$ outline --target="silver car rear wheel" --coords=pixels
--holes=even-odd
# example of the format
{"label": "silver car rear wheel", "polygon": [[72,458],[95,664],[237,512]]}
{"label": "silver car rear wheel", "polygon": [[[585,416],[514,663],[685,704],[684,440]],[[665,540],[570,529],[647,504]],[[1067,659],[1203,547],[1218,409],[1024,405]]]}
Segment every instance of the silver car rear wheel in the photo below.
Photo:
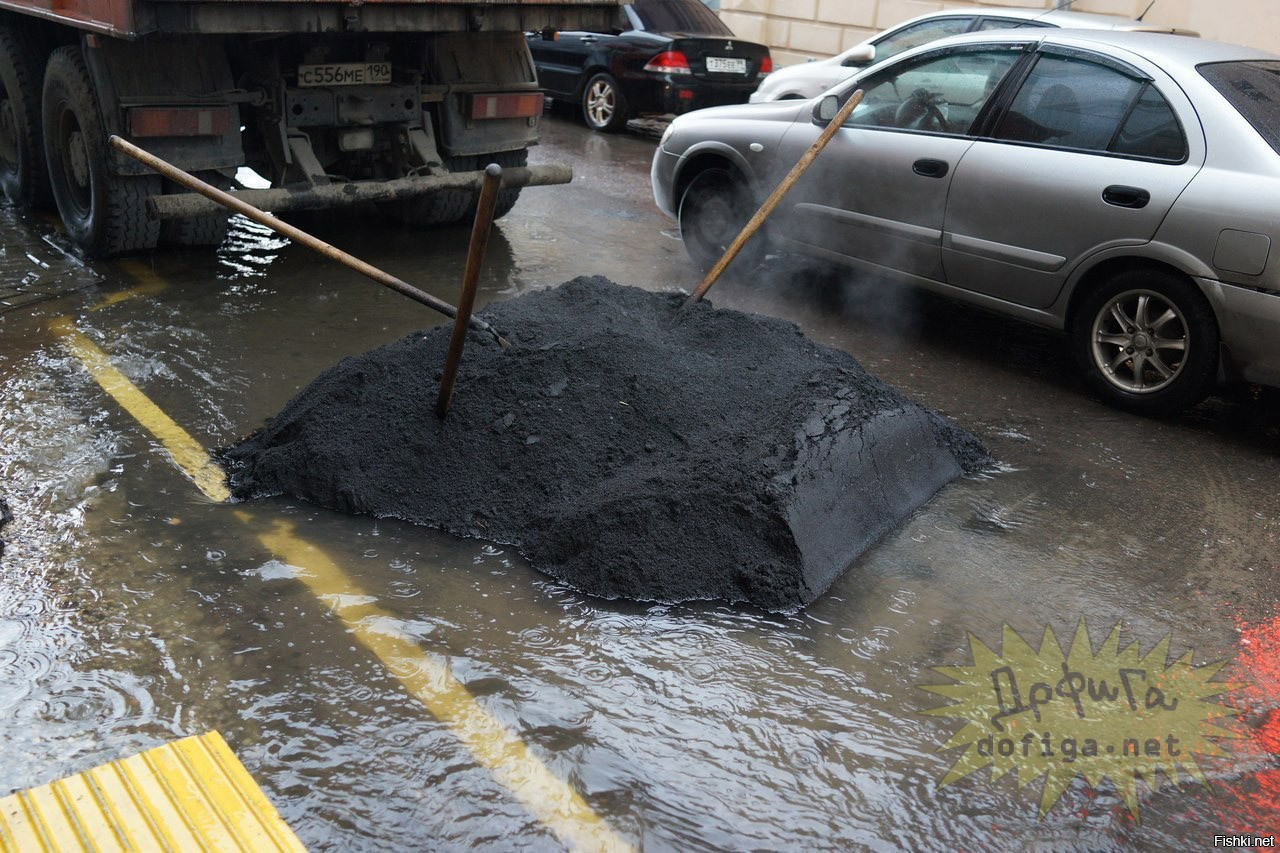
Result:
{"label": "silver car rear wheel", "polygon": [[1127,291],[1112,298],[1096,316],[1091,331],[1093,361],[1106,379],[1123,391],[1138,394],[1156,393],[1176,381],[1185,364],[1185,358],[1190,341],[1187,321],[1175,304],[1154,291],[1145,289]]}
{"label": "silver car rear wheel", "polygon": [[1167,415],[1198,403],[1212,390],[1217,370],[1219,335],[1212,309],[1197,288],[1187,280],[1165,272],[1134,270],[1113,277],[1083,298],[1071,330],[1077,354],[1093,386],[1108,402],[1142,414]]}

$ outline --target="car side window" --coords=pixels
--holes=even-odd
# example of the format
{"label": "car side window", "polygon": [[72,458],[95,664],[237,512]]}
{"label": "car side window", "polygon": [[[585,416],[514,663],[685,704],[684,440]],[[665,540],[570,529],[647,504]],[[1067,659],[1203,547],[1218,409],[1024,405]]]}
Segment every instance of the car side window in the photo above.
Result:
{"label": "car side window", "polygon": [[897,65],[863,82],[864,98],[846,124],[852,126],[954,134],[966,134],[998,84],[1021,55],[1021,45],[1010,45],[997,48],[957,50],[932,55]]}
{"label": "car side window", "polygon": [[1054,25],[1032,19],[1025,19],[990,17],[984,17],[974,31],[982,32],[994,30],[1034,28],[1055,28]]}
{"label": "car side window", "polygon": [[1187,157],[1188,148],[1185,135],[1170,105],[1149,82],[1139,97],[1127,120],[1121,127],[1110,149],[1113,153],[1153,159],[1180,162]]}
{"label": "car side window", "polygon": [[967,31],[975,19],[973,16],[957,16],[925,21],[904,28],[887,36],[875,44],[875,61],[879,62],[910,49],[947,36],[959,34]]}
{"label": "car side window", "polygon": [[993,134],[998,139],[1090,152],[1111,153],[1179,161],[1185,152],[1185,138],[1173,112],[1162,96],[1149,83],[1109,67],[1082,58],[1041,55]]}

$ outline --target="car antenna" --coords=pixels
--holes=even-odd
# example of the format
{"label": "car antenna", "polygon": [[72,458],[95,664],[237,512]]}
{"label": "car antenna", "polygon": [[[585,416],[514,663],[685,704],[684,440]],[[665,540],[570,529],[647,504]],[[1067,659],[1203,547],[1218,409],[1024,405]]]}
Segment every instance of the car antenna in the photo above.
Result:
{"label": "car antenna", "polygon": [[1151,1],[1139,16],[1135,19],[1140,22],[1144,19],[1145,15],[1149,12],[1156,2],[1156,0],[1151,0]]}
{"label": "car antenna", "polygon": [[1032,18],[1026,20],[1011,28],[1016,29],[1025,27],[1038,21],[1054,11],[1058,11],[1070,7],[1076,0],[1060,0],[1056,4],[1048,9]]}

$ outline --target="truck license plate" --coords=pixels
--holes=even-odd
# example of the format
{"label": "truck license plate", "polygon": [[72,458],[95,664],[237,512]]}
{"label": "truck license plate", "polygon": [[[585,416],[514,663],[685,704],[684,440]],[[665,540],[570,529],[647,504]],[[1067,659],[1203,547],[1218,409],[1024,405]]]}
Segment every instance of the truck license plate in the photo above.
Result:
{"label": "truck license plate", "polygon": [[343,63],[298,65],[298,86],[305,87],[382,84],[389,84],[392,79],[392,64],[388,62],[373,62],[369,63]]}
{"label": "truck license plate", "polygon": [[747,70],[746,62],[746,58],[735,58],[708,56],[706,59],[706,68],[708,72],[725,73],[746,74]]}

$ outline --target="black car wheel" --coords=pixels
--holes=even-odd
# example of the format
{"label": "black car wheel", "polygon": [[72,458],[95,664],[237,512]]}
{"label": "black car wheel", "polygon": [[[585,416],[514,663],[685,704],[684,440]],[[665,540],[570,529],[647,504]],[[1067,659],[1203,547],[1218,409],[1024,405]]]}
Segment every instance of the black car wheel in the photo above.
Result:
{"label": "black car wheel", "polygon": [[582,115],[587,125],[594,130],[605,132],[617,132],[624,127],[628,117],[626,100],[620,91],[616,80],[609,74],[601,72],[592,76],[583,88],[581,103]]}
{"label": "black car wheel", "polygon": [[1092,386],[1108,403],[1143,415],[1166,416],[1199,403],[1215,387],[1220,337],[1212,307],[1192,282],[1173,274],[1147,270],[1133,270],[1114,276],[1086,295],[1076,312],[1070,332],[1074,351]]}
{"label": "black car wheel", "polygon": [[[736,170],[716,168],[702,171],[691,181],[680,200],[678,218],[681,237],[691,258],[703,269],[709,269],[718,261],[749,220],[756,208],[744,180]],[[765,256],[765,234],[761,232],[756,234],[746,243],[735,262],[738,268],[754,267]]]}
{"label": "black car wheel", "polygon": [[51,199],[40,128],[40,105],[43,68],[43,60],[30,35],[10,26],[0,26],[0,187],[10,201],[19,206],[46,206]]}
{"label": "black car wheel", "polygon": [[79,46],[65,46],[53,52],[46,69],[43,97],[43,128],[45,149],[54,199],[61,219],[73,241],[89,256],[108,256],[155,248],[161,224],[148,218],[145,208],[146,197],[161,194],[160,176],[122,176],[111,174],[104,129],[93,87]]}

